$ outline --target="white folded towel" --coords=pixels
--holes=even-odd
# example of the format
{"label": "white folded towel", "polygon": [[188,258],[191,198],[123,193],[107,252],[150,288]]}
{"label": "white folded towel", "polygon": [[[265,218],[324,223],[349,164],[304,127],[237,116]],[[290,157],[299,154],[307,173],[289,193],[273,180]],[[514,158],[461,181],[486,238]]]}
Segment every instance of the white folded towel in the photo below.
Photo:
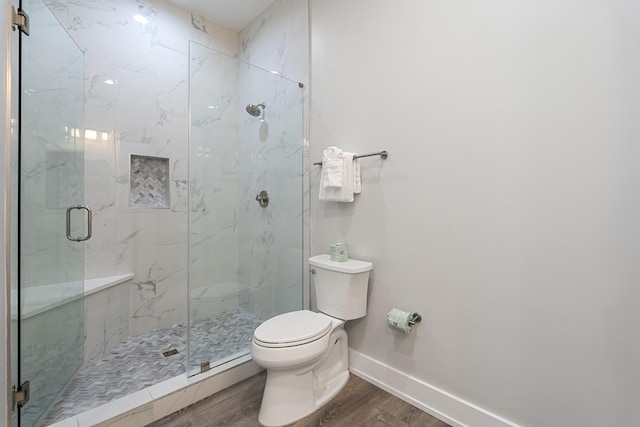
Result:
{"label": "white folded towel", "polygon": [[341,188],[343,185],[343,175],[344,151],[336,147],[329,147],[323,151],[322,171],[321,182],[321,187],[325,189],[328,188]]}
{"label": "white folded towel", "polygon": [[360,194],[362,190],[361,171],[361,169],[360,160],[355,158],[355,156],[354,155],[353,164],[353,172],[354,184],[354,188],[353,190],[354,194]]}
{"label": "white folded towel", "polygon": [[[361,193],[360,165],[358,161],[354,159],[355,153],[343,152],[343,157],[341,175],[341,187],[324,185],[326,180],[324,170],[321,176],[319,199],[325,201],[354,202],[354,193]],[[323,169],[325,162],[323,156]],[[328,147],[332,149],[337,147]]]}

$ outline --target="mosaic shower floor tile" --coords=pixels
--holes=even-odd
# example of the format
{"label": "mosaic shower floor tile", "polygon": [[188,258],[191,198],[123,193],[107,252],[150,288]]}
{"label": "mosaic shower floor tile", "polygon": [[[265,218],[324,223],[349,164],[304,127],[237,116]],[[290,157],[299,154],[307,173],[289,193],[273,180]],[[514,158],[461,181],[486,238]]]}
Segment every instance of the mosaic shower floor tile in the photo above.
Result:
{"label": "mosaic shower floor tile", "polygon": [[[103,358],[79,370],[46,416],[42,425],[49,425],[176,376],[185,375],[187,371],[187,328],[185,323],[160,329],[129,338],[117,346]],[[231,356],[245,354],[249,352],[253,332],[261,322],[260,318],[239,308],[231,311],[192,323],[189,333],[190,339],[191,357],[188,364],[192,367],[199,367],[202,362],[210,361],[212,367],[216,365],[216,361],[228,360]],[[165,357],[162,353],[173,349],[178,350],[177,354]]]}

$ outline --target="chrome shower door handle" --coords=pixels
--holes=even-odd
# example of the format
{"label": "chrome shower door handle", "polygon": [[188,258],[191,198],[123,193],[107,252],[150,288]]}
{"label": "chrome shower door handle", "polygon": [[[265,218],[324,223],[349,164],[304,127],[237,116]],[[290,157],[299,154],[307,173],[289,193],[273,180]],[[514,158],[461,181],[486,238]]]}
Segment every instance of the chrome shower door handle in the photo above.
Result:
{"label": "chrome shower door handle", "polygon": [[[66,231],[67,239],[71,241],[78,242],[86,241],[91,238],[92,234],[92,211],[90,207],[81,205],[78,205],[67,208],[66,213]],[[80,237],[73,237],[71,234],[71,210],[85,210],[87,214],[87,235]]]}

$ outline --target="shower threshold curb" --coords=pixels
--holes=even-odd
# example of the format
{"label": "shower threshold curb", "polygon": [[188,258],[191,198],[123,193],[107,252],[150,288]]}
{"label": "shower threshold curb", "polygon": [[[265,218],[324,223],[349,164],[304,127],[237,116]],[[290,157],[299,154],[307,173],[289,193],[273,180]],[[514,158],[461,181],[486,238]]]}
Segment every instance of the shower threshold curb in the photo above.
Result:
{"label": "shower threshold curb", "polygon": [[250,355],[243,355],[229,362],[214,368],[204,373],[189,377],[185,374],[165,381],[53,424],[47,427],[135,427],[144,426],[186,407],[230,386],[259,373],[264,370],[253,362]]}

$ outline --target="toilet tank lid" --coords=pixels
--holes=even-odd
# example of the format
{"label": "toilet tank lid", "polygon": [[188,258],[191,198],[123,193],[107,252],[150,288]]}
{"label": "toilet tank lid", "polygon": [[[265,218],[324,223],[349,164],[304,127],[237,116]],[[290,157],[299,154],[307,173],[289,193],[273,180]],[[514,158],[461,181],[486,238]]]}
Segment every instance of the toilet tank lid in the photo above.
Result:
{"label": "toilet tank lid", "polygon": [[309,264],[313,266],[339,272],[353,274],[360,273],[372,270],[373,267],[371,262],[362,261],[353,259],[349,259],[345,262],[341,262],[331,261],[330,255],[326,254],[319,255],[309,258]]}

